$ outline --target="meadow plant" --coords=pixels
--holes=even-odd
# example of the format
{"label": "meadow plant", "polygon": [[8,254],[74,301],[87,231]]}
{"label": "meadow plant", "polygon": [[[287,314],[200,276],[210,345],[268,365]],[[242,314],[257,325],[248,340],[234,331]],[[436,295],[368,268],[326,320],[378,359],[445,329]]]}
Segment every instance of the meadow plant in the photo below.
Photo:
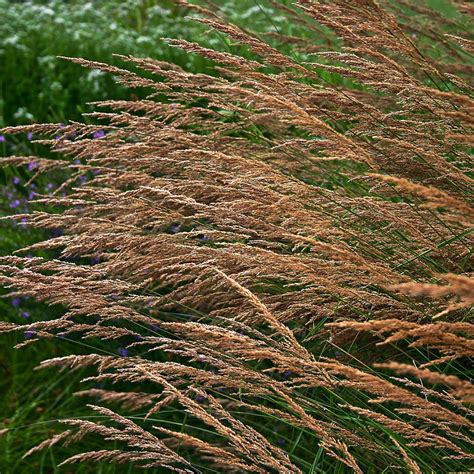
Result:
{"label": "meadow plant", "polygon": [[[36,228],[62,228],[62,235],[29,246],[22,252],[49,251],[53,258],[16,255],[1,258],[0,281],[12,298],[29,297],[66,308],[59,316],[1,325],[1,332],[20,331],[26,339],[19,346],[62,338],[79,342],[78,352],[43,361],[41,370],[88,371],[78,395],[87,400],[94,417],[73,417],[60,421],[66,426],[27,454],[55,446],[79,446],[63,463],[102,461],[180,472],[426,472],[467,471],[472,468],[472,405],[474,394],[467,367],[474,351],[470,308],[474,300],[472,273],[472,183],[470,150],[473,144],[472,56],[474,44],[468,32],[472,5],[453,0],[444,16],[424,2],[356,0],[298,0],[295,5],[271,0],[267,3],[297,26],[292,35],[254,33],[229,22],[222,10],[178,2],[195,13],[197,20],[251,53],[245,56],[211,49],[183,39],[169,39],[167,44],[215,62],[215,75],[190,72],[176,65],[148,58],[119,57],[129,68],[70,57],[71,62],[115,76],[122,85],[147,90],[146,100],[102,100],[88,117],[97,124],[31,125],[3,129],[0,134],[32,133],[58,157],[9,156],[3,165],[25,166],[34,161],[38,175],[68,169],[69,177],[53,195],[36,199],[46,208],[14,217]],[[299,55],[282,52],[290,43]]]}

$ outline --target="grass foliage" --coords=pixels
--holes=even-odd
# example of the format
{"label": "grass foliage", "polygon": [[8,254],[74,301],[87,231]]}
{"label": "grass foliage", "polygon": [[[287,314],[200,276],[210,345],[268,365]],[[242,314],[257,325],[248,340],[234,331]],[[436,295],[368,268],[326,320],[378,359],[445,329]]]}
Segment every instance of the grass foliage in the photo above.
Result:
{"label": "grass foliage", "polygon": [[[1,54],[13,59],[25,53],[33,71],[60,47],[68,62],[50,60],[50,74],[38,91],[21,95],[23,85],[3,84],[3,115],[4,127],[5,212],[17,212],[15,228],[7,228],[0,268],[6,316],[0,328],[4,345],[21,349],[5,352],[0,367],[7,375],[2,461],[6,472],[57,472],[60,462],[75,472],[131,472],[142,466],[150,472],[455,472],[472,470],[472,405],[474,395],[469,368],[473,352],[472,209],[472,63],[471,4],[461,1],[323,0],[174,3],[150,1],[75,5],[59,2],[26,7],[3,2],[13,16]],[[41,24],[46,19],[56,25],[38,42],[16,33],[14,23]],[[74,119],[82,110],[79,98],[98,100],[80,123]],[[17,245],[16,232],[22,232],[24,249],[9,256]],[[80,38],[92,28],[98,32],[94,43]],[[30,124],[51,119],[58,123]]]}

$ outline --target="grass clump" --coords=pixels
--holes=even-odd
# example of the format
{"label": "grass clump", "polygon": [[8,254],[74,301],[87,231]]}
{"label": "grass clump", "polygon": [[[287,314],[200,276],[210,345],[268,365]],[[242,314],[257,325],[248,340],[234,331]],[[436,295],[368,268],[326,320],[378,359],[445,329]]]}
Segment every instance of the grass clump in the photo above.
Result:
{"label": "grass clump", "polygon": [[[293,33],[252,31],[231,22],[225,10],[177,1],[195,13],[195,21],[225,37],[232,48],[213,49],[181,38],[168,40],[168,44],[216,64],[212,74],[196,73],[166,61],[122,55],[120,67],[86,59],[69,58],[72,63],[115,76],[122,85],[146,90],[145,99],[100,101],[86,123],[31,125],[3,129],[2,134],[35,133],[58,157],[36,159],[37,173],[69,172],[59,194],[40,200],[46,209],[17,215],[34,228],[61,228],[63,235],[31,245],[25,252],[46,251],[53,257],[16,255],[2,258],[0,281],[13,297],[28,296],[65,310],[22,324],[4,323],[2,332],[25,334],[21,346],[56,340],[62,355],[41,362],[40,369],[85,373],[78,396],[88,401],[84,411],[61,421],[63,426],[27,454],[46,449],[65,456],[64,464],[98,462],[181,472],[385,472],[466,471],[472,466],[472,389],[467,368],[473,354],[470,309],[473,304],[471,166],[472,124],[471,49],[466,4],[458,1],[447,18],[429,3],[301,0],[294,4],[270,1],[266,3],[299,27]],[[32,157],[11,156],[3,160],[4,165],[27,165]]]}

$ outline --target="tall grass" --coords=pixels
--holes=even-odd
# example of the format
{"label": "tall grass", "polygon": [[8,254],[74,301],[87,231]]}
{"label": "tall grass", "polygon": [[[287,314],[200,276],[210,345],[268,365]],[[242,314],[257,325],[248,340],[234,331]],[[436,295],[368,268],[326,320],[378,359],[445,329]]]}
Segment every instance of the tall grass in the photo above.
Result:
{"label": "tall grass", "polygon": [[[124,53],[137,55],[151,55],[177,63],[196,71],[207,70],[206,62],[169,47],[159,39],[174,34],[192,37],[203,34],[204,28],[185,19],[178,7],[167,1],[121,1],[111,0],[96,2],[51,0],[47,2],[38,1],[16,2],[0,0],[2,19],[0,23],[0,127],[46,121],[64,122],[80,119],[81,113],[92,110],[87,103],[110,96],[123,99],[131,97],[131,92],[97,70],[80,70],[74,65],[57,59],[58,55],[82,56],[97,60],[114,62],[113,53]],[[52,380],[41,373],[31,373],[31,369],[43,359],[59,355],[61,350],[56,344],[32,346],[26,351],[17,351],[12,347],[24,338],[22,334],[11,334],[0,344],[0,429],[6,426],[11,428],[8,434],[0,438],[0,472],[51,472],[59,462],[49,452],[34,459],[22,459],[23,452],[47,435],[51,420],[81,410],[78,401],[71,397],[75,383],[81,376],[59,378]],[[18,211],[27,213],[35,206],[26,201],[35,197],[33,193],[49,194],[60,185],[64,176],[57,173],[49,177],[39,177],[27,184],[34,172],[9,167],[0,170],[0,217]],[[7,255],[19,248],[58,233],[59,229],[43,230],[30,228],[22,223],[15,225],[5,221],[0,223],[0,255]],[[27,298],[0,298],[2,320],[15,322],[39,318],[52,309]],[[35,137],[31,134],[0,137],[0,154],[32,155],[45,152],[45,148],[32,141]],[[112,472],[113,468],[103,466],[104,472]]]}
{"label": "tall grass", "polygon": [[60,228],[64,234],[24,248],[24,253],[46,252],[49,258],[17,255],[2,258],[0,282],[15,297],[28,297],[51,304],[55,311],[26,324],[3,323],[2,332],[24,334],[19,347],[54,340],[61,355],[42,362],[39,368],[68,376],[80,370],[83,382],[77,394],[88,405],[64,421],[27,455],[55,454],[65,463],[99,462],[176,472],[391,472],[468,471],[472,466],[472,387],[468,365],[473,353],[470,309],[474,300],[472,273],[472,85],[472,42],[469,36],[469,5],[457,0],[444,16],[428,2],[352,0],[276,2],[256,6],[276,8],[295,27],[290,35],[275,28],[270,35],[231,23],[225,9],[177,2],[195,12],[197,22],[214,30],[227,48],[221,51],[181,39],[167,40],[167,44],[216,63],[214,74],[196,73],[160,60],[122,56],[123,67],[73,57],[70,62],[115,76],[122,85],[146,90],[147,99],[100,101],[86,123],[31,125],[3,129],[4,134],[35,133],[58,157],[11,156],[2,160],[5,165],[21,166],[33,163],[38,174],[69,172],[57,195],[40,198],[38,211],[16,215],[34,228]]}

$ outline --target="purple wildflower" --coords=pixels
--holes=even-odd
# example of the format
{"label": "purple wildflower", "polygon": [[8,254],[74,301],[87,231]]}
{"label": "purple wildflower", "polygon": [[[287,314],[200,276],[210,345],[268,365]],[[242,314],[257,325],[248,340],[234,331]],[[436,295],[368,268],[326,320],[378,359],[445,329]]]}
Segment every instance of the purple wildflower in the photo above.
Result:
{"label": "purple wildflower", "polygon": [[19,297],[14,297],[12,300],[12,304],[14,307],[18,307],[21,303],[21,298]]}
{"label": "purple wildflower", "polygon": [[117,351],[120,356],[123,357],[127,357],[129,355],[129,351],[127,349],[123,348],[119,348]]}
{"label": "purple wildflower", "polygon": [[27,139],[28,141],[32,141],[33,139],[33,134],[32,132],[28,132],[27,135]]}
{"label": "purple wildflower", "polygon": [[28,198],[29,200],[33,200],[35,198],[36,194],[35,192],[31,191],[30,193],[29,191]]}
{"label": "purple wildflower", "polygon": [[33,331],[25,331],[24,334],[25,339],[30,339],[34,337],[35,336],[35,332]]}
{"label": "purple wildflower", "polygon": [[95,265],[99,263],[100,261],[100,257],[98,256],[94,256],[91,260],[91,265]]}
{"label": "purple wildflower", "polygon": [[0,135],[0,142],[6,142],[6,139],[4,135]]}
{"label": "purple wildflower", "polygon": [[283,376],[286,380],[287,379],[294,373],[290,370],[285,370],[284,374],[283,372]]}
{"label": "purple wildflower", "polygon": [[18,176],[14,176],[12,180],[13,184],[18,185],[20,182],[20,178]]}
{"label": "purple wildflower", "polygon": [[195,399],[198,403],[202,403],[205,399],[205,397],[199,394],[197,394],[195,398]]}
{"label": "purple wildflower", "polygon": [[105,134],[104,130],[99,130],[93,133],[93,138],[101,138],[105,136]]}
{"label": "purple wildflower", "polygon": [[171,224],[167,231],[172,234],[179,232],[180,228],[180,224],[175,223]]}
{"label": "purple wildflower", "polygon": [[10,208],[15,208],[19,206],[20,204],[20,200],[16,199],[10,202]]}
{"label": "purple wildflower", "polygon": [[25,311],[21,311],[21,316],[24,318],[29,318],[30,316],[29,312]]}
{"label": "purple wildflower", "polygon": [[27,167],[28,169],[28,171],[32,171],[38,167],[38,163],[36,162],[30,162]]}

